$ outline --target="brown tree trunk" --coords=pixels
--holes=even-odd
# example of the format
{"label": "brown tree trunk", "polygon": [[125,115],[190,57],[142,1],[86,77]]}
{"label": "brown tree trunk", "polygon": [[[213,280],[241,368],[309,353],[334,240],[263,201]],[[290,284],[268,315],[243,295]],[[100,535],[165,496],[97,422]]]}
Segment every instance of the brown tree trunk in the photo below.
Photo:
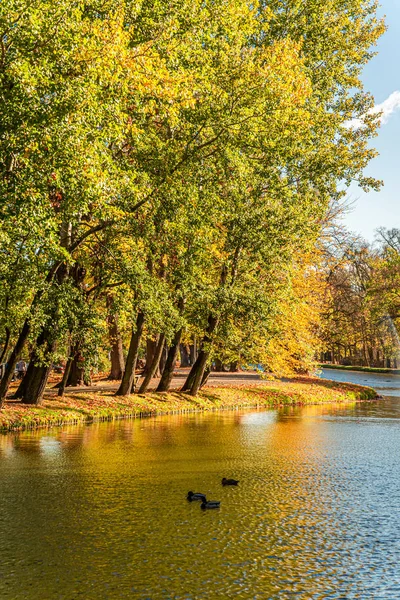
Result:
{"label": "brown tree trunk", "polygon": [[69,378],[69,376],[73,360],[73,356],[70,354],[68,357],[63,376],[58,389],[58,397],[63,397],[65,392],[66,385]]}
{"label": "brown tree trunk", "polygon": [[26,404],[40,405],[42,403],[43,395],[48,379],[51,370],[52,364],[48,365],[38,366],[35,365],[33,370],[32,375],[29,381],[29,385],[27,385],[22,398],[22,402]]}
{"label": "brown tree trunk", "polygon": [[[33,354],[25,376],[22,382],[21,389],[21,402],[28,404],[40,405],[42,401],[43,395],[52,366],[51,357],[56,348],[56,340],[52,337],[52,333],[48,329],[43,329],[37,339],[36,348]],[[42,356],[48,362],[45,365],[37,364]]]}
{"label": "brown tree trunk", "polygon": [[164,371],[165,366],[168,355],[168,348],[165,342],[164,341],[164,346],[161,355],[159,363],[158,375],[154,375],[156,376],[160,376],[161,377]]}
{"label": "brown tree trunk", "polygon": [[3,347],[3,349],[0,356],[0,364],[2,363],[8,349],[9,342],[11,333],[10,329],[7,327],[6,326],[5,331],[6,335]]}
{"label": "brown tree trunk", "polygon": [[113,309],[113,302],[111,296],[107,295],[106,301],[108,310],[108,315],[107,319],[108,325],[110,344],[111,348],[110,352],[111,370],[108,379],[113,380],[121,379],[124,371],[124,361],[122,339],[118,325],[118,316]]}
{"label": "brown tree trunk", "polygon": [[16,364],[28,339],[30,331],[30,323],[28,318],[26,318],[16,343],[8,359],[4,374],[0,382],[0,408],[3,407],[5,398],[10,384],[14,374]]}
{"label": "brown tree trunk", "polygon": [[125,369],[120,386],[116,394],[118,396],[123,396],[131,394],[134,381],[136,365],[138,356],[138,352],[143,331],[144,322],[145,318],[143,313],[139,311],[136,321],[136,329],[132,333],[130,344],[127,357]]}
{"label": "brown tree trunk", "polygon": [[214,370],[217,372],[223,372],[223,364],[221,360],[217,358],[215,359],[214,360],[215,366]]}
{"label": "brown tree trunk", "polygon": [[68,387],[77,387],[87,385],[87,380],[85,380],[84,360],[81,353],[78,348],[72,359],[69,374],[66,385]]}
{"label": "brown tree trunk", "polygon": [[190,352],[190,364],[193,365],[197,359],[198,355],[197,342],[196,338],[194,338],[194,343],[189,346]]}
{"label": "brown tree trunk", "polygon": [[208,375],[205,375],[206,371],[207,364],[209,356],[209,352],[204,350],[200,350],[199,357],[198,366],[194,376],[192,385],[190,389],[190,393],[192,396],[196,396],[203,382],[203,378],[207,379]]}
{"label": "brown tree trunk", "polygon": [[195,376],[196,373],[199,365],[199,360],[200,358],[199,355],[196,361],[193,365],[190,371],[184,384],[181,389],[181,391],[185,392],[190,390],[193,384]]}
{"label": "brown tree trunk", "polygon": [[200,387],[200,389],[204,387],[207,383],[208,380],[211,373],[211,369],[209,365],[205,370],[203,376]]}
{"label": "brown tree trunk", "polygon": [[233,373],[235,372],[239,372],[239,362],[237,361],[235,361],[230,363],[230,367],[229,372]]}
{"label": "brown tree trunk", "polygon": [[190,391],[191,395],[196,395],[200,387],[209,356],[209,350],[203,349],[210,344],[212,339],[211,336],[218,324],[219,318],[212,315],[209,315],[207,328],[201,345],[201,349],[195,362],[182,388],[182,391]]}
{"label": "brown tree trunk", "polygon": [[[31,328],[30,323],[30,317],[39,303],[43,294],[45,288],[44,288],[36,292],[30,307],[30,314],[25,320],[13,350],[8,359],[4,375],[1,380],[0,385],[0,408],[3,406],[6,395],[13,376],[16,364],[24,348],[29,336]],[[61,282],[65,276],[67,269],[65,264],[63,261],[59,261],[51,268],[46,277],[46,283],[51,283],[56,275],[59,281]],[[75,246],[78,247],[79,243]]]}
{"label": "brown tree trunk", "polygon": [[[196,360],[182,389],[182,391],[188,390],[192,396],[196,396],[201,386],[210,355],[210,348],[212,344],[212,336],[219,322],[219,317],[214,315],[210,314],[208,318],[208,323],[205,334],[201,343],[200,350]],[[228,273],[227,266],[223,265],[220,276],[220,287],[224,289],[227,279]],[[232,276],[232,285],[234,280],[234,273]]]}
{"label": "brown tree trunk", "polygon": [[173,376],[174,369],[175,369],[178,352],[183,331],[181,328],[175,335],[172,344],[169,348],[167,358],[162,375],[161,379],[158,385],[157,390],[159,392],[164,392],[169,390]]}
{"label": "brown tree trunk", "polygon": [[156,348],[154,354],[152,363],[149,367],[148,371],[140,387],[139,392],[142,394],[146,392],[151,381],[158,369],[159,365],[160,358],[164,347],[165,341],[165,335],[161,334],[159,337]]}
{"label": "brown tree trunk", "polygon": [[154,340],[150,338],[147,338],[146,343],[146,351],[145,366],[143,372],[143,376],[146,376],[148,372],[152,365],[155,352],[157,345],[158,339]]}
{"label": "brown tree trunk", "polygon": [[191,366],[190,363],[190,355],[188,347],[186,344],[180,344],[179,351],[180,349],[180,366],[183,367],[187,367]]}
{"label": "brown tree trunk", "polygon": [[[30,404],[40,405],[42,401],[43,395],[52,366],[52,355],[56,349],[57,341],[56,337],[58,318],[58,310],[56,307],[51,316],[52,325],[51,329],[43,327],[36,341],[36,347],[32,357],[33,367],[30,378],[25,384],[21,400],[25,403]],[[52,271],[50,271],[46,279],[51,281],[55,275],[59,285],[62,285],[69,273],[68,266],[64,263],[60,263],[54,266]],[[35,302],[39,301],[42,292],[38,292],[35,297],[31,307],[32,308]],[[45,364],[43,365],[37,364],[44,358]],[[75,265],[74,269],[78,274],[79,268]],[[28,321],[28,335],[30,327]],[[81,270],[83,274],[86,271]],[[53,271],[54,275],[50,275]]]}
{"label": "brown tree trunk", "polygon": [[18,399],[22,398],[25,394],[27,387],[29,387],[29,382],[31,381],[34,371],[35,366],[32,357],[29,363],[27,370],[16,391],[12,396],[13,399]]}

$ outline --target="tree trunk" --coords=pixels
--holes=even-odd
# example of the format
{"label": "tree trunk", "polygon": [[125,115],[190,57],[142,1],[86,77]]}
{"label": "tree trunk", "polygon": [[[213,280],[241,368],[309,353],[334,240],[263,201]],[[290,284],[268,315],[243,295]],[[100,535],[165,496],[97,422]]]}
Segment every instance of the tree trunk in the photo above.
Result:
{"label": "tree trunk", "polygon": [[[21,400],[28,404],[41,404],[44,392],[52,366],[52,355],[56,348],[57,341],[56,336],[58,317],[58,310],[56,307],[51,315],[52,329],[43,327],[36,341],[36,347],[32,357],[33,367],[30,379],[25,384]],[[59,285],[63,284],[69,272],[66,264],[61,262],[54,266],[50,271],[46,279],[50,283],[55,275]],[[26,325],[26,337],[20,350],[21,352],[29,334],[30,328],[29,320],[26,319],[23,329],[24,330]],[[36,293],[31,306],[31,312],[35,304],[39,302],[43,291]],[[39,361],[39,357],[44,357],[45,365],[38,365]],[[23,331],[22,330],[16,346],[21,338],[23,338]]]}
{"label": "tree trunk", "polygon": [[24,390],[24,394],[22,398],[22,402],[26,404],[39,405],[42,403],[43,395],[48,379],[51,369],[52,365],[35,366],[35,364],[29,383]]}
{"label": "tree trunk", "polygon": [[192,396],[196,396],[202,384],[203,380],[205,376],[206,369],[209,356],[209,351],[201,350],[199,354],[198,366],[194,376],[192,385],[190,389],[190,393]]}
{"label": "tree trunk", "polygon": [[221,360],[217,358],[215,359],[214,360],[215,366],[214,370],[217,372],[223,372],[223,364]]}
{"label": "tree trunk", "polygon": [[183,331],[181,328],[175,335],[172,344],[169,349],[166,362],[162,374],[162,376],[156,391],[160,392],[164,392],[169,390],[173,376],[174,369],[175,369],[178,352]]}
{"label": "tree trunk", "polygon": [[207,383],[208,380],[211,373],[211,369],[209,365],[205,370],[203,376],[200,387],[200,389],[204,387]]}
{"label": "tree trunk", "polygon": [[[20,392],[21,401],[27,404],[40,405],[42,401],[43,395],[52,366],[51,357],[56,348],[56,340],[52,338],[52,333],[47,329],[43,329],[37,339],[36,348],[33,354],[25,376],[17,392]],[[39,357],[44,357],[47,363],[43,365],[39,364]]]}
{"label": "tree trunk", "polygon": [[28,338],[30,331],[30,326],[29,319],[26,318],[16,343],[7,362],[4,374],[0,382],[0,408],[3,407],[5,398],[10,384],[13,377],[16,364]]}
{"label": "tree trunk", "polygon": [[83,358],[81,353],[78,348],[72,359],[68,377],[66,385],[68,387],[77,387],[85,385],[85,374],[83,364]]}
{"label": "tree trunk", "polygon": [[155,352],[157,345],[158,339],[154,340],[150,339],[152,338],[147,338],[146,343],[146,351],[145,366],[143,372],[143,376],[146,376],[148,372],[152,365]]}
{"label": "tree trunk", "polygon": [[239,362],[237,361],[235,361],[230,363],[230,367],[229,372],[233,373],[235,372],[239,372]]}
{"label": "tree trunk", "polygon": [[108,295],[106,300],[108,311],[108,315],[107,319],[111,349],[110,353],[111,365],[111,370],[108,379],[113,380],[120,380],[124,371],[124,361],[122,339],[118,325],[118,315],[114,312],[113,307],[112,297]]}
{"label": "tree trunk", "polygon": [[[210,355],[210,350],[212,343],[212,336],[219,322],[219,317],[214,315],[210,314],[208,318],[208,324],[200,346],[200,351],[185,383],[182,389],[184,391],[189,390],[191,395],[196,396],[201,385]],[[220,276],[220,287],[224,289],[227,279],[228,273],[227,266],[223,265]],[[234,276],[232,276],[232,284],[234,280]]]}
{"label": "tree trunk", "polygon": [[190,365],[193,365],[196,361],[198,356],[197,345],[197,341],[195,336],[194,341],[194,343],[189,346],[190,350]]}
{"label": "tree trunk", "polygon": [[[44,288],[36,292],[30,307],[30,314],[25,320],[17,341],[11,354],[8,360],[4,375],[1,380],[0,385],[0,408],[2,408],[7,392],[13,376],[16,364],[28,339],[31,328],[30,325],[30,315],[32,315],[42,296],[45,288]],[[46,276],[46,283],[52,283],[54,277],[57,275],[58,280],[61,282],[66,272],[66,264],[61,261],[55,263]]]}
{"label": "tree trunk", "polygon": [[195,362],[190,372],[182,389],[182,391],[190,391],[191,395],[196,395],[200,387],[209,356],[210,352],[204,349],[205,347],[209,346],[212,340],[211,336],[218,324],[219,318],[209,314],[207,328],[201,345],[201,349]]}
{"label": "tree trunk", "polygon": [[159,363],[158,376],[160,376],[161,377],[164,371],[168,354],[168,348],[165,342],[164,345],[161,355]]}
{"label": "tree trunk", "polygon": [[140,387],[139,392],[142,394],[146,392],[151,380],[154,376],[158,369],[159,363],[164,346],[165,340],[165,335],[161,334],[159,337],[156,348],[154,354],[152,363],[149,367],[149,369]]}
{"label": "tree trunk", "polygon": [[32,379],[33,374],[35,366],[32,357],[29,363],[27,370],[16,391],[12,396],[13,399],[18,399],[22,398],[25,394],[27,387],[29,387],[29,383]]}
{"label": "tree trunk", "polygon": [[117,396],[123,396],[131,394],[134,381],[135,372],[138,355],[138,352],[142,335],[145,317],[143,313],[139,311],[136,321],[136,330],[132,332],[131,340],[127,357],[125,369],[120,386],[116,393]]}
{"label": "tree trunk", "polygon": [[181,391],[189,391],[191,388],[193,384],[195,376],[196,373],[199,365],[200,356],[199,355],[196,361],[193,365],[190,371],[184,384],[181,389]]}
{"label": "tree trunk", "polygon": [[69,378],[69,376],[73,360],[73,355],[70,354],[68,357],[63,376],[58,389],[58,397],[63,397],[65,392],[66,385]]}
{"label": "tree trunk", "polygon": [[2,363],[8,349],[9,342],[11,333],[10,329],[7,327],[6,326],[5,331],[6,335],[3,347],[3,349],[0,356],[0,364]]}
{"label": "tree trunk", "polygon": [[180,344],[179,351],[180,349],[180,366],[183,367],[187,367],[191,366],[190,361],[190,356],[188,346],[185,344]]}

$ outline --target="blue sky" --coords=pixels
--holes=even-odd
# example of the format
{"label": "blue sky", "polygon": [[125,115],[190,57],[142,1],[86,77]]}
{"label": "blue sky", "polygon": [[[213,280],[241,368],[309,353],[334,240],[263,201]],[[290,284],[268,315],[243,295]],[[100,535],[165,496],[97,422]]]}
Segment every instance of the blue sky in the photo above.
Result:
{"label": "blue sky", "polygon": [[373,241],[376,228],[382,226],[389,228],[394,227],[400,228],[400,74],[400,0],[381,0],[380,16],[386,15],[387,32],[382,36],[378,43],[378,54],[365,68],[363,78],[366,89],[373,93],[376,105],[385,102],[394,92],[399,91],[398,95],[392,97],[392,105],[393,111],[387,118],[387,122],[381,125],[378,137],[374,139],[372,145],[379,151],[379,156],[370,163],[366,173],[384,181],[385,185],[379,193],[371,192],[367,194],[355,186],[350,189],[349,197],[356,202],[351,213],[344,217],[343,222],[350,230],[359,233],[369,241]]}

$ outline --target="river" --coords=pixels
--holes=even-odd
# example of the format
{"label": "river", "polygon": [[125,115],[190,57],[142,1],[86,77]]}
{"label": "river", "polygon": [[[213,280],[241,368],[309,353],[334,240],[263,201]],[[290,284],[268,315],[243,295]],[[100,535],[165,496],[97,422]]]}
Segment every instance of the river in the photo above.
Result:
{"label": "river", "polygon": [[[329,377],[378,386],[384,398],[378,402],[262,411],[231,411],[115,422],[0,436],[0,598],[13,600],[88,599],[212,599],[216,598],[273,599],[400,599],[400,377],[329,371]],[[222,501],[219,510],[202,511],[197,503],[188,503],[185,498],[188,490],[205,492],[209,498]],[[241,479],[238,488],[222,488],[220,481],[223,476]]]}

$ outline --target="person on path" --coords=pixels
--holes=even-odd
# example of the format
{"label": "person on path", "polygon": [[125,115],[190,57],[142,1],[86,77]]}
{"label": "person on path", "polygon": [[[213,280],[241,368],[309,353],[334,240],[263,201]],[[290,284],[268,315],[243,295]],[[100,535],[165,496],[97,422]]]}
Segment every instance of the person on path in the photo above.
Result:
{"label": "person on path", "polygon": [[18,380],[22,380],[25,374],[27,369],[25,361],[21,359],[21,360],[17,362],[16,366],[17,374],[17,378]]}

